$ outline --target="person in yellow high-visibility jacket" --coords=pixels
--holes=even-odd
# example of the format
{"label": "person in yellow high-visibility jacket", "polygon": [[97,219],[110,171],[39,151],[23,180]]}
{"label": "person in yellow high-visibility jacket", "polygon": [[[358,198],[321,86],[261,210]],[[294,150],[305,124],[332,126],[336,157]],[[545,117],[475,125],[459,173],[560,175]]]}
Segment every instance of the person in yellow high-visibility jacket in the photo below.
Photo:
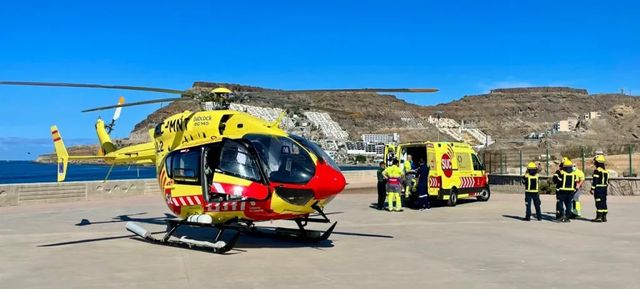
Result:
{"label": "person in yellow high-visibility jacket", "polygon": [[585,180],[585,175],[583,171],[581,170],[574,164],[573,167],[574,172],[576,176],[576,190],[572,198],[572,210],[570,218],[574,219],[581,216],[581,207],[580,198],[582,191],[582,187]]}
{"label": "person in yellow high-visibility jacket", "polygon": [[402,211],[401,200],[400,194],[402,190],[402,181],[403,173],[402,169],[398,166],[400,162],[396,159],[394,159],[391,166],[387,167],[382,173],[383,176],[387,182],[386,187],[387,193],[388,211]]}
{"label": "person in yellow high-visibility jacket", "polygon": [[407,157],[404,163],[403,168],[404,177],[405,183],[404,193],[404,197],[408,199],[414,187],[415,183],[415,179],[416,173],[414,165],[412,158],[412,155],[407,155]]}

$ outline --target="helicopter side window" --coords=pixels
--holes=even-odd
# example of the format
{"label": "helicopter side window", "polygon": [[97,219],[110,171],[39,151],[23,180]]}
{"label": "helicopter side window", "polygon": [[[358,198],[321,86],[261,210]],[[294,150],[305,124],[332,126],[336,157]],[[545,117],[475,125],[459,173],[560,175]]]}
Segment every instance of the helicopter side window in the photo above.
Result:
{"label": "helicopter side window", "polygon": [[185,149],[177,152],[172,153],[169,157],[171,162],[170,171],[170,175],[176,182],[181,183],[200,183],[200,149]]}
{"label": "helicopter side window", "polygon": [[218,168],[222,173],[246,179],[254,181],[261,181],[261,177],[258,166],[255,159],[242,144],[234,141],[229,141],[224,144],[220,154],[220,160]]}

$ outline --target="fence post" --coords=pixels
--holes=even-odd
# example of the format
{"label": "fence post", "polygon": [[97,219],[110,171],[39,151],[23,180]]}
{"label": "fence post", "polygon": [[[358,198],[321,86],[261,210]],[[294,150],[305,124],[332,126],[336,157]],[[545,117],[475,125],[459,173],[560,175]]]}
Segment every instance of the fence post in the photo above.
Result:
{"label": "fence post", "polygon": [[508,173],[507,168],[508,170],[508,156],[505,152],[504,159],[504,169],[505,173]]}
{"label": "fence post", "polygon": [[549,153],[549,149],[547,145],[546,152],[546,175],[549,176],[549,157],[550,159]]}
{"label": "fence post", "polygon": [[500,174],[504,174],[503,165],[503,153],[501,150],[500,155]]}
{"label": "fence post", "polygon": [[489,155],[489,173],[492,174],[493,174],[493,160],[492,162],[493,157],[491,156],[493,156],[493,152],[490,152]]}
{"label": "fence post", "polygon": [[632,144],[630,144],[628,145],[629,161],[629,177],[633,177],[632,157]]}
{"label": "fence post", "polygon": [[585,170],[585,154],[584,147],[581,146],[581,152],[582,168],[583,173]]}
{"label": "fence post", "polygon": [[522,167],[523,165],[522,154],[522,150],[519,150],[519,171],[520,175],[523,175]]}

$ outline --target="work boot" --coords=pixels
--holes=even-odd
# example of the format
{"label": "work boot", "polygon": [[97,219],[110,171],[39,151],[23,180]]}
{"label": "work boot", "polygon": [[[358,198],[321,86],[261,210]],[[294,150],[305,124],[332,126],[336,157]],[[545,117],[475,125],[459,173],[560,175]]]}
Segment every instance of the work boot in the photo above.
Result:
{"label": "work boot", "polygon": [[542,221],[542,218],[540,217],[535,218],[538,220],[536,221]]}
{"label": "work boot", "polygon": [[526,217],[521,220],[526,221],[530,221],[531,220],[529,216]]}
{"label": "work boot", "polygon": [[607,216],[608,212],[603,212],[602,215],[602,222],[607,222]]}
{"label": "work boot", "polygon": [[596,218],[591,221],[594,222],[603,222],[603,216],[602,218],[603,213],[599,212],[597,212]]}

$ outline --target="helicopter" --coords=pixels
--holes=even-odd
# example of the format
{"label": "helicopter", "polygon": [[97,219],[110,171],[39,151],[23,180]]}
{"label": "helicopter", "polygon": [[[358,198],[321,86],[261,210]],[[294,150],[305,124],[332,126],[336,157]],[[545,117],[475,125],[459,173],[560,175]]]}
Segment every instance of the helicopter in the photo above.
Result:
{"label": "helicopter", "polygon": [[[264,234],[254,223],[277,220],[289,220],[295,222],[297,229],[278,227],[265,234],[307,242],[317,242],[328,239],[338,222],[333,222],[325,232],[305,228],[310,223],[332,223],[323,210],[346,186],[346,180],[338,165],[319,145],[302,137],[288,133],[280,127],[284,112],[275,121],[267,121],[247,113],[228,109],[231,102],[244,98],[254,92],[235,91],[222,87],[181,90],[135,86],[68,83],[0,81],[0,85],[14,85],[91,88],[146,91],[159,93],[180,94],[180,98],[167,98],[127,103],[121,97],[118,104],[88,109],[82,112],[117,109],[110,124],[106,124],[101,118],[96,121],[95,128],[100,146],[100,154],[93,156],[69,155],[59,130],[55,125],[50,128],[57,161],[57,182],[64,182],[69,161],[102,160],[109,164],[154,164],[161,195],[168,208],[177,218],[166,218],[167,230],[161,238],[134,222],[127,222],[126,229],[149,243],[203,250],[222,254],[232,249],[241,233]],[[111,139],[110,133],[123,107],[153,103],[192,100],[209,104],[209,111],[184,111],[168,117],[149,130],[149,142],[118,148]],[[438,89],[394,88],[364,88],[355,89],[271,90],[280,93],[354,92],[434,92]],[[181,226],[213,228],[218,230],[212,241],[191,239],[187,236],[175,237],[174,233]],[[235,232],[230,239],[222,240],[223,232],[229,230]]]}

